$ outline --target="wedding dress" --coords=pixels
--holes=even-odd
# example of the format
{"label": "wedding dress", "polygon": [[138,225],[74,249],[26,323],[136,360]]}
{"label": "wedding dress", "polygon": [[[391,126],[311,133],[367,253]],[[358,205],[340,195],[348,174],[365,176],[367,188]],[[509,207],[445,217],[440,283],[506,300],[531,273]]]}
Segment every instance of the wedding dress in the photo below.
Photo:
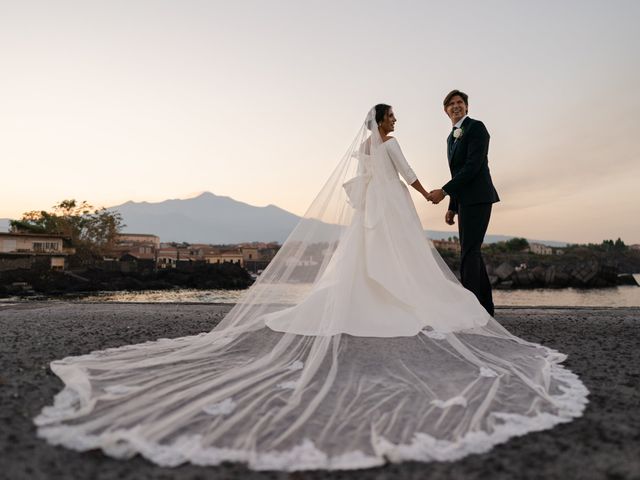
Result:
{"label": "wedding dress", "polygon": [[582,415],[588,392],[580,380],[560,364],[566,356],[549,348],[514,337],[489,316],[471,293],[462,287],[425,236],[407,188],[398,174],[411,184],[416,178],[395,139],[383,142],[378,133],[372,109],[347,152],[307,212],[263,274],[216,328],[205,334],[104,350],[52,362],[51,368],[66,384],[51,407],[45,407],[35,420],[39,435],[51,443],[78,450],[101,449],[107,454],[121,459],[140,454],[159,465],[174,466],[186,462],[214,466],[223,461],[245,462],[255,470],[355,469],[408,460],[429,461],[455,460],[469,454],[483,452],[513,436],[552,427]]}

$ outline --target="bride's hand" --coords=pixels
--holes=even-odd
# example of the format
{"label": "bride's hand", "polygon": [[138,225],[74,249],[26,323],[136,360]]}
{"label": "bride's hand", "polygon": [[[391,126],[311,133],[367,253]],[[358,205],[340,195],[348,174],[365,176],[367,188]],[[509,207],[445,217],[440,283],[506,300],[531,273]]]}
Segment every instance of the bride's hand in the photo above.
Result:
{"label": "bride's hand", "polygon": [[444,192],[442,189],[436,189],[432,191],[431,191],[429,195],[429,200],[436,204],[440,203],[444,198],[445,197]]}

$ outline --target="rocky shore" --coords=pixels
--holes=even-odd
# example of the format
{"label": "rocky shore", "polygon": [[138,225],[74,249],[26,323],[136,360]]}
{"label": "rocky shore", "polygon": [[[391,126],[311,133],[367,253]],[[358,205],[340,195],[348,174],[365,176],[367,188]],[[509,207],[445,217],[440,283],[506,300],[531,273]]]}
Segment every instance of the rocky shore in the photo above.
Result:
{"label": "rocky shore", "polygon": [[589,261],[574,265],[557,265],[545,266],[539,265],[532,268],[525,266],[515,266],[509,262],[504,262],[495,267],[489,263],[487,270],[492,286],[503,289],[518,288],[603,288],[621,285],[628,285],[639,286],[632,274],[620,274],[615,266],[603,264],[596,261]]}
{"label": "rocky shore", "polygon": [[36,437],[32,419],[43,406],[49,405],[63,384],[47,368],[50,361],[95,350],[167,337],[176,337],[211,330],[231,306],[206,304],[123,304],[45,302],[0,305],[0,470],[0,477],[14,480],[65,479],[126,480],[163,479],[363,479],[567,479],[640,479],[640,308],[498,308],[496,318],[512,332],[528,340],[542,343],[568,354],[567,367],[579,375],[590,390],[590,402],[583,417],[552,429],[515,438],[483,455],[473,455],[454,463],[406,463],[363,471],[282,473],[278,472],[251,472],[241,465],[227,464],[213,469],[187,465],[172,469],[158,467],[138,457],[127,461],[114,460],[98,452],[79,453],[51,446]]}
{"label": "rocky shore", "polygon": [[[487,250],[483,255],[490,281],[493,287],[503,289],[556,288],[578,288],[582,289],[615,287],[622,285],[639,286],[633,275],[640,271],[640,254],[634,251],[627,252],[623,257],[610,254],[601,254],[597,255],[592,252],[570,253],[558,256],[548,255],[536,255],[526,252],[498,253]],[[440,253],[450,269],[458,275],[460,267],[460,255],[456,252],[441,250]]]}
{"label": "rocky shore", "polygon": [[40,268],[0,271],[0,297],[14,296],[25,297],[36,295],[58,296],[75,293],[84,293],[102,291],[120,291],[165,290],[177,288],[208,289],[246,289],[252,284],[253,280],[245,269],[235,263],[197,265],[189,268],[172,269],[146,270],[127,272],[106,270],[102,268],[87,268],[71,271],[55,271],[48,268]]}

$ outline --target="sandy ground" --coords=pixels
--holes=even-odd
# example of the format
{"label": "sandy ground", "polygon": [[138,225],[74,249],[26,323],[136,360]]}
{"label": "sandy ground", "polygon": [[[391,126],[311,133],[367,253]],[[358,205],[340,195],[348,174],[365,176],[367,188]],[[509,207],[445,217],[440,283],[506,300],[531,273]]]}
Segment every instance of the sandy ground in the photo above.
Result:
{"label": "sandy ground", "polygon": [[158,467],[139,457],[126,461],[115,460],[97,452],[79,453],[51,446],[36,437],[32,419],[62,387],[62,383],[47,369],[50,361],[95,350],[167,337],[177,337],[210,330],[226,313],[228,306],[195,304],[93,304],[48,302],[0,306],[0,479],[132,479],[184,480],[209,479],[541,479],[640,479],[640,308],[592,309],[529,308],[498,309],[496,318],[512,332],[526,339],[544,344],[569,354],[566,365],[581,377],[591,392],[589,405],[583,417],[550,430],[513,439],[485,454],[471,456],[453,463],[406,463],[367,470],[344,472],[254,472],[237,463],[208,468],[185,465],[172,469]]}

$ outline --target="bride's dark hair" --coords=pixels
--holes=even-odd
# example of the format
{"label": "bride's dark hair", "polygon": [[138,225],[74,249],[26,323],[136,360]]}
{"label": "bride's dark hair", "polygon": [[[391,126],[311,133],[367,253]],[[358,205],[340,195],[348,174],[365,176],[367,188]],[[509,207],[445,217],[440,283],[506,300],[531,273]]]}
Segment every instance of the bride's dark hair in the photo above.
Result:
{"label": "bride's dark hair", "polygon": [[386,104],[378,104],[374,106],[375,112],[375,126],[371,120],[367,126],[370,130],[382,121],[387,113],[391,106]]}

